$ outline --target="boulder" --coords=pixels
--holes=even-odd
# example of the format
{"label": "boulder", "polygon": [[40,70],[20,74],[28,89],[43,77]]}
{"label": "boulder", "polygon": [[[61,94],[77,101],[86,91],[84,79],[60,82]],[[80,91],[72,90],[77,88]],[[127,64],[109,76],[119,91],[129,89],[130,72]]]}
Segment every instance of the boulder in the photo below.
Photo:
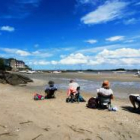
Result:
{"label": "boulder", "polygon": [[22,75],[16,74],[5,72],[1,72],[0,75],[0,83],[4,83],[3,84],[7,83],[11,85],[28,84],[26,83],[30,82],[33,82],[33,80],[31,80],[31,79],[27,77]]}

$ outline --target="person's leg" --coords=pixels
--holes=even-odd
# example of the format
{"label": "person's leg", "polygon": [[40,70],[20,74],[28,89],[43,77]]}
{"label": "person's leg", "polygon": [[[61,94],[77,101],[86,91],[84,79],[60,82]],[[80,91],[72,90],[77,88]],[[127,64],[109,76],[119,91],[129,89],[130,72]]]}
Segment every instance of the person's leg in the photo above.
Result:
{"label": "person's leg", "polygon": [[79,97],[79,93],[78,92],[75,96],[75,99],[78,103],[80,101]]}
{"label": "person's leg", "polygon": [[136,100],[136,96],[134,96],[130,95],[129,98],[134,108],[136,109],[136,103],[135,105]]}

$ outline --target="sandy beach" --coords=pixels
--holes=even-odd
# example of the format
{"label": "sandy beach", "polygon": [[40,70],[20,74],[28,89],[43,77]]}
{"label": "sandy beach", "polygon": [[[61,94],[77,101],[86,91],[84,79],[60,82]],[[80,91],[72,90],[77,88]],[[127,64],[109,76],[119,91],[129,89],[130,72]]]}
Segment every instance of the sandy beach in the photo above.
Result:
{"label": "sandy beach", "polygon": [[[56,92],[56,99],[36,101],[33,100],[33,95],[37,92],[43,95],[44,91],[40,89],[38,90],[33,87],[40,86],[44,86],[46,82],[52,78],[51,76],[45,81],[38,79],[34,79],[34,82],[26,86],[13,86],[6,84],[0,84],[0,105],[1,109],[0,114],[0,140],[106,140],[110,139],[117,140],[139,140],[140,136],[140,117],[138,112],[134,112],[131,104],[127,98],[125,99],[115,98],[112,102],[113,105],[117,106],[118,110],[117,112],[112,111],[95,109],[90,109],[86,108],[87,102],[81,103],[65,103],[66,95],[66,91],[61,89]],[[120,76],[120,78],[117,77],[117,80],[135,81],[139,82],[140,78],[123,76],[125,77]],[[97,81],[102,81],[107,76],[105,75],[94,77]],[[82,93],[83,97],[87,100],[93,95],[83,92]],[[109,80],[114,81],[116,77],[112,77],[110,76]],[[78,75],[77,77],[84,78],[89,76],[83,76]],[[54,77],[59,78],[63,74]],[[56,80],[56,84],[60,82],[59,80]],[[90,75],[88,79],[93,78]],[[67,78],[69,78],[72,76],[68,75]]]}

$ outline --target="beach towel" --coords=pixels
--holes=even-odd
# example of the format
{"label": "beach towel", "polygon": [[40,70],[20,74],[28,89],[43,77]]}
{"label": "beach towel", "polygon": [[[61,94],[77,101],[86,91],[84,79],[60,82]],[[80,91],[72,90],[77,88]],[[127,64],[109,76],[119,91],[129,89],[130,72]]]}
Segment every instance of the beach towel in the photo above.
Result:
{"label": "beach towel", "polygon": [[46,98],[44,96],[39,94],[35,94],[34,96],[34,100],[44,100]]}

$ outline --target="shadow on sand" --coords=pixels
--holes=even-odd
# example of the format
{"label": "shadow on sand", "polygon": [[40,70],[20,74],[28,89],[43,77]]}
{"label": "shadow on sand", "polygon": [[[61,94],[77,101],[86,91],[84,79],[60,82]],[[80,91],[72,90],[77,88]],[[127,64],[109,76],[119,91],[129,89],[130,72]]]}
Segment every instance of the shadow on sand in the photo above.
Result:
{"label": "shadow on sand", "polygon": [[133,107],[127,106],[122,106],[121,108],[126,111],[133,113],[140,114],[140,110],[138,109],[134,109]]}

